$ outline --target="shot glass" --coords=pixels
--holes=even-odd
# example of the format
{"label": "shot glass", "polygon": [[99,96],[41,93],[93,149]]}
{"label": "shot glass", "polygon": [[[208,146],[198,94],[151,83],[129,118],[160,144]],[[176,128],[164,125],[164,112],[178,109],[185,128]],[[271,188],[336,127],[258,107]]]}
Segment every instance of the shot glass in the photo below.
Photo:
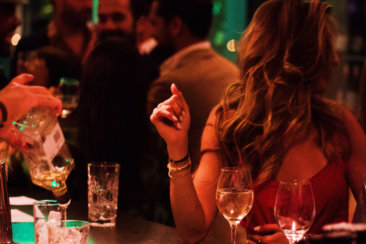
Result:
{"label": "shot glass", "polygon": [[33,203],[34,228],[35,238],[35,244],[40,244],[49,243],[47,226],[48,222],[56,223],[59,224],[62,220],[66,219],[66,208],[58,203],[56,200],[41,200]]}
{"label": "shot glass", "polygon": [[120,170],[120,166],[118,163],[106,162],[93,162],[88,164],[88,216],[91,226],[102,227],[114,227],[116,224],[118,197],[119,178]]}
{"label": "shot glass", "polygon": [[88,244],[89,242],[90,225],[88,221],[74,220],[64,220],[59,223],[48,222],[47,224],[49,239],[49,244]]}

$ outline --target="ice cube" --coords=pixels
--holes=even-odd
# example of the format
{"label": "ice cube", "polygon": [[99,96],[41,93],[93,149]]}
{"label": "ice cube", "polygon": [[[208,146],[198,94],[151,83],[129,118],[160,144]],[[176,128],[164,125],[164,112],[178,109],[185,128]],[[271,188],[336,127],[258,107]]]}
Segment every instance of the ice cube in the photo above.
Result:
{"label": "ice cube", "polygon": [[68,232],[66,237],[67,237],[65,241],[68,241],[64,243],[73,244],[80,244],[82,240],[83,236],[82,237],[82,233],[81,233],[76,229],[68,229]]}
{"label": "ice cube", "polygon": [[38,219],[35,225],[35,229],[38,241],[38,244],[48,244],[48,237],[47,224],[45,219]]}

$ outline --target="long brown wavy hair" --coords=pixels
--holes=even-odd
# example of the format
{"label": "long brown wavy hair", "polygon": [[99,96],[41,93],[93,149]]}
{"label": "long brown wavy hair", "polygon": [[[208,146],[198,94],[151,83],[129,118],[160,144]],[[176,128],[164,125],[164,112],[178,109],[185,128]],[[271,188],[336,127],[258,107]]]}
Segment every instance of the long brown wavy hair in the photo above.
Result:
{"label": "long brown wavy hair", "polygon": [[349,147],[349,140],[342,122],[342,112],[336,103],[322,97],[329,83],[333,67],[338,61],[333,42],[336,25],[330,14],[331,7],[328,3],[316,0],[309,1],[293,0],[268,0],[256,12],[241,40],[239,52],[239,67],[241,71],[241,81],[233,84],[228,88],[217,110],[216,130],[225,160],[228,165],[244,163],[249,167],[257,184],[261,183],[274,177],[280,168],[283,158],[291,145],[304,141],[312,128],[316,128],[319,135],[318,144],[328,158],[335,156],[348,157]]}

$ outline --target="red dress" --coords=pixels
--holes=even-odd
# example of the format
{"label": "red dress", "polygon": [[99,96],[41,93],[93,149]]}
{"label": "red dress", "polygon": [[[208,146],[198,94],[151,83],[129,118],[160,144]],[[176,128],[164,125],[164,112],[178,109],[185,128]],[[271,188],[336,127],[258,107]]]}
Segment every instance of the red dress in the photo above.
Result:
{"label": "red dress", "polygon": [[[329,163],[309,180],[312,184],[316,207],[316,215],[313,223],[308,233],[316,234],[322,232],[322,226],[326,224],[344,221],[348,221],[348,184],[346,178],[346,173],[345,162],[342,160],[334,160],[333,162]],[[254,202],[253,207],[249,214],[241,223],[244,227],[248,228],[248,231],[259,225],[275,223],[274,210],[275,199],[279,182],[274,179],[262,184],[254,189]]]}

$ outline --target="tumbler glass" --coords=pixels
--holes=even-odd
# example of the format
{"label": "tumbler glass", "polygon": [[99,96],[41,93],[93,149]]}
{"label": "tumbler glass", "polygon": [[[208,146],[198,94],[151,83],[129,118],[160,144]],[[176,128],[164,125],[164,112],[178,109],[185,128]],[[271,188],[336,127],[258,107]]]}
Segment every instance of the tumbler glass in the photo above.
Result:
{"label": "tumbler glass", "polygon": [[90,222],[91,226],[106,227],[114,227],[116,222],[117,213],[118,195],[119,180],[120,166],[118,163],[106,162],[93,162],[88,164],[88,215]]}
{"label": "tumbler glass", "polygon": [[33,203],[34,228],[35,236],[35,243],[40,244],[49,243],[48,235],[48,231],[47,227],[48,223],[55,224],[60,224],[62,220],[66,220],[66,207],[60,204],[55,200],[41,200]]}

